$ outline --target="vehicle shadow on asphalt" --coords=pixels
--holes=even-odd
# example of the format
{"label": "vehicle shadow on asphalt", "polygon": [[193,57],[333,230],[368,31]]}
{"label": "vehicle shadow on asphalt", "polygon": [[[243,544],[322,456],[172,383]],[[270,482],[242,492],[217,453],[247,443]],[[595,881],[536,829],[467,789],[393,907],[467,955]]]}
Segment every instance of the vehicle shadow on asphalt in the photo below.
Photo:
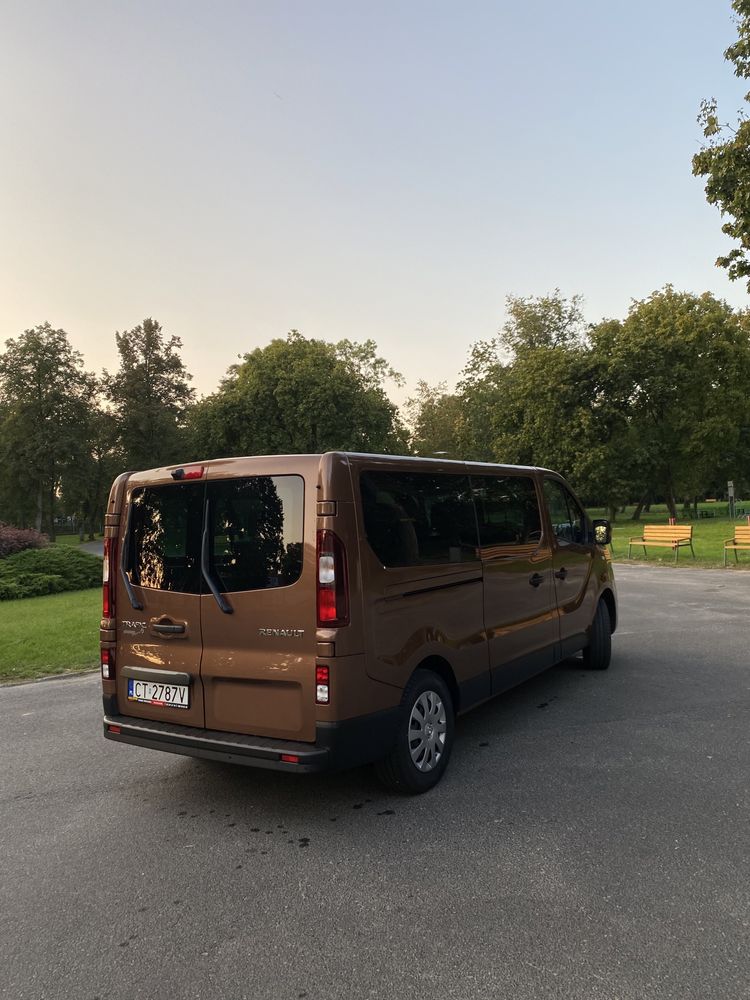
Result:
{"label": "vehicle shadow on asphalt", "polygon": [[240,810],[246,816],[256,811],[283,816],[305,817],[332,823],[342,820],[342,811],[376,810],[381,815],[391,815],[399,802],[403,810],[418,802],[441,798],[450,791],[452,773],[460,770],[462,783],[482,778],[473,775],[472,758],[477,754],[486,754],[488,748],[502,748],[503,740],[516,731],[541,732],[545,727],[540,716],[554,711],[555,703],[566,701],[580,702],[578,710],[590,719],[592,709],[585,694],[591,689],[591,678],[602,675],[584,669],[580,658],[571,658],[459,718],[451,766],[441,784],[427,796],[413,797],[388,791],[379,782],[372,766],[330,773],[297,775],[189,758],[180,761],[180,774],[171,785],[187,810],[191,803],[230,819]]}

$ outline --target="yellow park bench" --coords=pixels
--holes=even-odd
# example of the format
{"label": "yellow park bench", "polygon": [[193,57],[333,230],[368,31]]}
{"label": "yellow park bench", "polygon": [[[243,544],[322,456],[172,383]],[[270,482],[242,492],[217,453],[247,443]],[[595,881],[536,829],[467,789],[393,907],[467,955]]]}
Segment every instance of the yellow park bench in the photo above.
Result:
{"label": "yellow park bench", "polygon": [[750,523],[749,525],[737,526],[734,530],[734,537],[725,541],[723,557],[725,568],[727,564],[727,552],[733,550],[735,555],[736,562],[738,562],[738,550],[746,550],[750,551]]}
{"label": "yellow park bench", "polygon": [[628,548],[628,559],[631,555],[631,549],[633,545],[642,546],[644,550],[644,557],[647,553],[646,546],[668,547],[675,552],[675,563],[677,563],[680,547],[689,545],[694,559],[695,555],[692,540],[692,525],[644,525],[642,536],[634,536],[630,538]]}

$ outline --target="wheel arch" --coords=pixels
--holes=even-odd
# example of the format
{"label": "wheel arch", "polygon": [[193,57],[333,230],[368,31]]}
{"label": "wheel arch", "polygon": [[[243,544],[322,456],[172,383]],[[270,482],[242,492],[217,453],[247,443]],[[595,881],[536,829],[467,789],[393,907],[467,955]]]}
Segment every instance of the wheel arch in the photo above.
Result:
{"label": "wheel arch", "polygon": [[617,604],[613,593],[611,589],[607,588],[602,591],[599,599],[604,602],[609,614],[611,627],[611,633],[615,632],[617,625]]}
{"label": "wheel arch", "polygon": [[452,667],[448,661],[444,657],[434,654],[423,659],[416,667],[411,676],[413,677],[419,670],[429,670],[441,677],[448,687],[453,703],[454,714],[458,714],[460,709],[460,689]]}

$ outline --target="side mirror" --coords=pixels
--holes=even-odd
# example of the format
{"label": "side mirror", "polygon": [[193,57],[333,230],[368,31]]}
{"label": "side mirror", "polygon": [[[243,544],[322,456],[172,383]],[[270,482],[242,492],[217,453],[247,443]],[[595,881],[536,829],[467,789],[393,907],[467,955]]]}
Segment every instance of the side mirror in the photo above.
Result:
{"label": "side mirror", "polygon": [[612,536],[611,522],[606,519],[596,519],[593,521],[594,535],[594,540],[597,545],[604,546],[610,544]]}

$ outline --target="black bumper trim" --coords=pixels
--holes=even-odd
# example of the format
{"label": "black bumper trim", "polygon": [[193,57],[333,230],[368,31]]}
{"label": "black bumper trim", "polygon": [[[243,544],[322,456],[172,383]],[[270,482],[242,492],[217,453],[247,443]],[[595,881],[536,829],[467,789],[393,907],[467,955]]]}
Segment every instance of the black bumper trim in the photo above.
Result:
{"label": "black bumper trim", "polygon": [[[104,736],[111,740],[179,754],[295,773],[306,773],[354,767],[376,760],[386,755],[395,741],[398,710],[393,709],[335,723],[317,723],[315,743],[307,743],[229,733],[148,720],[106,712],[103,721]],[[299,764],[280,760],[282,754],[298,756]],[[119,732],[112,732],[111,726],[119,727]]]}

